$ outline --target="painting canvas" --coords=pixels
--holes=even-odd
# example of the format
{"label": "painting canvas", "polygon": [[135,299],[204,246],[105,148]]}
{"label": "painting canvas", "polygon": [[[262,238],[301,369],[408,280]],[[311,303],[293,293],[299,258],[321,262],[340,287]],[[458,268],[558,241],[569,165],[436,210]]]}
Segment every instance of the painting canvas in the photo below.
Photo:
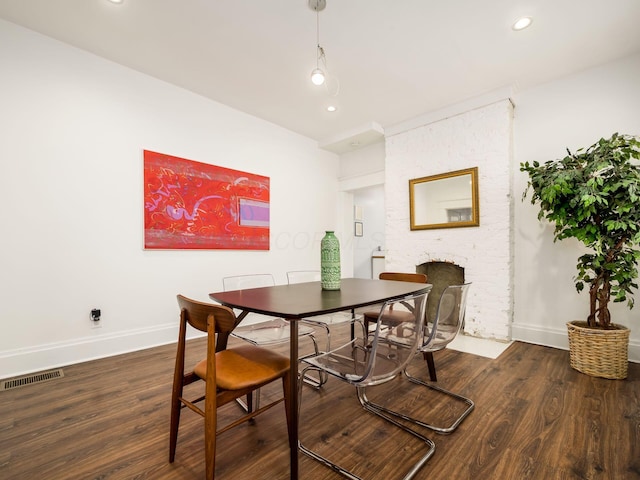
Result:
{"label": "painting canvas", "polygon": [[145,150],[144,155],[144,245],[146,249],[236,249],[269,250],[269,210],[270,186],[268,177],[221,167]]}

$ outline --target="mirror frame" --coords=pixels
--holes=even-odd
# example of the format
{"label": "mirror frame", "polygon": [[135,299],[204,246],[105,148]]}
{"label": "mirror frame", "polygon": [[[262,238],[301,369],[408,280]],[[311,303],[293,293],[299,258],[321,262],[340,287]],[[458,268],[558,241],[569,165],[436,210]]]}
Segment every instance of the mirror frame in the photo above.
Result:
{"label": "mirror frame", "polygon": [[[409,180],[410,218],[410,230],[438,229],[447,228],[472,227],[480,225],[478,183],[478,168],[475,167],[466,169],[448,172]],[[458,176],[471,175],[471,220],[465,221],[428,224],[420,224],[416,223],[415,214],[415,199],[414,190],[416,186],[424,183],[457,177]]]}

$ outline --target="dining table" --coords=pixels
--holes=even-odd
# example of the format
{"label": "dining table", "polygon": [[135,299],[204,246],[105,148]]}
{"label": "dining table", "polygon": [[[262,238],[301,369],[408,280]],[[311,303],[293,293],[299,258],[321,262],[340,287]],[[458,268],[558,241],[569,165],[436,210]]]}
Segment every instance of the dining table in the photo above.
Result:
{"label": "dining table", "polygon": [[[355,278],[342,278],[339,290],[323,290],[321,282],[298,283],[229,291],[209,293],[211,299],[225,306],[247,313],[255,313],[284,318],[290,324],[290,363],[294,369],[298,362],[298,323],[301,319],[368,306],[403,297],[411,294],[428,292],[432,285],[409,282]],[[298,375],[290,375],[289,393],[291,400],[292,417],[289,423],[290,459],[290,478],[298,480],[299,476],[298,448],[298,427],[299,423],[298,408]]]}

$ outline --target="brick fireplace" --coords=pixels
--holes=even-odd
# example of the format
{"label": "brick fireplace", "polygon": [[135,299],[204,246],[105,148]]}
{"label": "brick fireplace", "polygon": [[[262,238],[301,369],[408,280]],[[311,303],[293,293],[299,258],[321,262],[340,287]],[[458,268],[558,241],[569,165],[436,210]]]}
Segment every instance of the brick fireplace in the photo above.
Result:
{"label": "brick fireplace", "polygon": [[440,261],[431,261],[416,266],[416,272],[427,275],[428,282],[433,285],[432,289],[429,295],[427,303],[427,318],[434,319],[436,315],[440,296],[446,287],[450,285],[459,285],[464,283],[464,268],[452,262]]}
{"label": "brick fireplace", "polygon": [[[385,187],[386,223],[386,271],[415,271],[433,263],[450,264],[460,269],[464,281],[472,283],[469,293],[464,333],[478,337],[509,340],[512,316],[513,266],[511,165],[512,159],[511,133],[512,125],[512,106],[509,100],[503,100],[489,105],[418,127],[395,133],[386,137]],[[480,226],[410,231],[408,183],[410,179],[462,169],[478,166]],[[440,296],[434,289],[432,302]]]}

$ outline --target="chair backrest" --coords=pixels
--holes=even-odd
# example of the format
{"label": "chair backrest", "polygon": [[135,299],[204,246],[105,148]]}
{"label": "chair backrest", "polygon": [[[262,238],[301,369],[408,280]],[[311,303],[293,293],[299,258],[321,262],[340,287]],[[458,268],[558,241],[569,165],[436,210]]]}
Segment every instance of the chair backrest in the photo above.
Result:
{"label": "chair backrest", "polygon": [[[427,275],[420,273],[415,273],[393,272],[382,272],[378,275],[380,280],[386,280],[401,281],[419,283],[427,283]],[[390,310],[393,310],[393,306],[394,305],[390,306]]]}
{"label": "chair backrest", "polygon": [[[403,370],[415,355],[422,343],[425,320],[428,291],[418,294],[410,295],[400,299],[385,302],[380,311],[373,337],[369,344],[364,346],[363,353],[366,357],[363,362],[362,376],[358,379],[354,378],[348,379],[352,383],[361,386],[375,385],[390,380],[398,373]],[[400,305],[409,306],[407,310],[411,312],[403,322],[390,327],[384,322],[384,316],[393,306],[400,307]]]}
{"label": "chair backrest", "polygon": [[310,282],[321,281],[321,275],[320,271],[310,270],[306,270],[304,271],[291,271],[287,272],[287,279],[289,284],[301,283]]}
{"label": "chair backrest", "polygon": [[226,277],[222,279],[224,291],[228,291],[246,289],[273,286],[275,285],[274,277],[270,274],[250,274],[248,275],[232,276]]}
{"label": "chair backrest", "polygon": [[423,344],[423,348],[431,350],[439,350],[443,348],[455,338],[459,332],[463,322],[465,313],[468,291],[471,283],[459,285],[452,285],[445,288],[440,297],[435,320],[433,322],[429,321],[425,330],[425,335]]}
{"label": "chair backrest", "polygon": [[[225,306],[200,302],[178,295],[177,298],[181,313],[181,321],[187,323],[198,330],[208,332],[207,323],[209,316],[213,317],[215,321],[215,333],[219,335],[217,337],[216,352],[225,349],[228,337],[235,326],[237,321],[234,312],[229,308]],[[179,341],[185,341],[180,337]],[[184,333],[181,331],[181,337]]]}
{"label": "chair backrest", "polygon": [[379,274],[379,280],[390,280],[410,282],[419,283],[427,283],[427,275],[420,273],[413,273],[391,272],[383,272]]}

